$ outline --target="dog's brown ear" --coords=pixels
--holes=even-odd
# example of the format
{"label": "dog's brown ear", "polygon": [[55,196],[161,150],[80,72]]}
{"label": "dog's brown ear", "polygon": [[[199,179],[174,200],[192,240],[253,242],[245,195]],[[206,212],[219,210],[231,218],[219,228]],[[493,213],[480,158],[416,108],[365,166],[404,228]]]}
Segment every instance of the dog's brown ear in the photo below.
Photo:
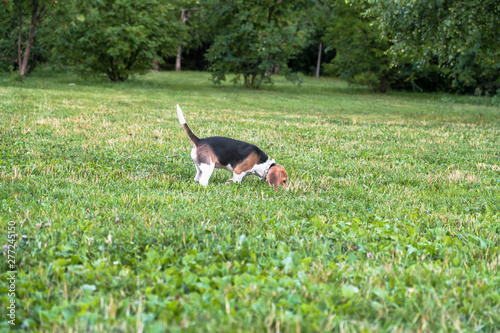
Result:
{"label": "dog's brown ear", "polygon": [[268,173],[266,177],[268,183],[276,189],[279,187],[286,187],[288,186],[287,181],[288,183],[288,175],[285,169],[280,165],[274,165],[274,166],[270,168]]}
{"label": "dog's brown ear", "polygon": [[279,179],[277,172],[271,168],[268,173],[266,177],[267,180],[269,185],[273,186],[276,189],[278,186],[278,177]]}

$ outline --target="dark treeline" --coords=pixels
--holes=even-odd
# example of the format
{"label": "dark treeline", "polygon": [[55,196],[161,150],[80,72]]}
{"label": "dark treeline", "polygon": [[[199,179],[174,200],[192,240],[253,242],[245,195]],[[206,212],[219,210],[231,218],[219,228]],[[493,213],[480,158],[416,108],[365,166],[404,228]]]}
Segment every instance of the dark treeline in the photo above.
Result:
{"label": "dark treeline", "polygon": [[25,78],[40,64],[73,69],[82,75],[102,75],[116,82],[127,80],[131,75],[144,73],[151,69],[179,70],[184,69],[211,71],[215,84],[227,79],[226,74],[237,74],[231,78],[250,87],[258,87],[279,73],[294,81],[300,81],[300,73],[307,75],[325,75],[343,78],[354,84],[369,86],[373,91],[384,92],[389,89],[421,91],[442,91],[481,95],[500,94],[500,0],[483,1],[433,0],[286,0],[186,0],[182,1],[150,0],[64,0],[5,0],[0,5],[0,70],[15,72],[17,77]]}

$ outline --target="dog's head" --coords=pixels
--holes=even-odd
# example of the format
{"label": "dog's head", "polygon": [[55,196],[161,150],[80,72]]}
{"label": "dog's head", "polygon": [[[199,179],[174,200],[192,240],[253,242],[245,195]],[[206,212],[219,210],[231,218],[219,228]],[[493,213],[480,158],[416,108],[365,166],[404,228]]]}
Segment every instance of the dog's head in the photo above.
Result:
{"label": "dog's head", "polygon": [[287,183],[288,181],[288,175],[286,171],[281,165],[275,164],[269,170],[266,176],[266,179],[269,185],[273,186],[276,190],[279,187],[285,187],[285,189],[288,185]]}

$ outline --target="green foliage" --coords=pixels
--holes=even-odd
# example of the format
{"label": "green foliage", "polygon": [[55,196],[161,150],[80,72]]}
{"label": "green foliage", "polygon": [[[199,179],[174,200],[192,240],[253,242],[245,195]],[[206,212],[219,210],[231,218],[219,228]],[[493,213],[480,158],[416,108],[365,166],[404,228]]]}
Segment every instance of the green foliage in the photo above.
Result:
{"label": "green foliage", "polygon": [[396,65],[396,71],[392,78],[391,89],[400,90],[424,92],[452,92],[452,83],[450,77],[444,73],[443,69],[436,60],[423,63],[416,63],[408,61],[400,62]]}
{"label": "green foliage", "polygon": [[[301,11],[298,17],[301,31],[305,31],[308,37],[301,52],[288,61],[288,65],[293,71],[297,71],[309,75],[315,75],[316,72],[319,48],[320,43],[324,41],[324,37],[326,33],[326,28],[331,24],[333,15],[332,11],[332,7],[329,0],[309,0],[306,9]],[[322,53],[321,64],[329,63],[335,56],[335,48],[330,48],[326,45],[322,45]]]}
{"label": "green foliage", "polygon": [[17,48],[19,26],[18,17],[14,13],[15,9],[12,2],[5,3],[0,3],[0,67],[0,71],[13,71],[18,59]]}
{"label": "green foliage", "polygon": [[465,1],[454,0],[448,1],[423,0],[383,1],[372,0],[373,7],[367,12],[376,18],[386,38],[390,39],[392,45],[390,51],[396,58],[398,62],[409,61],[421,65],[428,61],[432,61],[437,58],[443,69],[443,73],[450,76],[453,88],[460,92],[467,92],[480,90],[491,94],[500,88],[500,35],[497,30],[500,25],[500,2],[479,0]]}
{"label": "green foliage", "polygon": [[108,1],[90,0],[76,0],[72,2],[67,2],[59,14],[63,19],[60,29],[55,31],[58,43],[56,57],[61,63],[76,65],[81,74],[105,74],[112,82],[125,81],[131,74],[143,74],[153,67],[153,61],[161,61],[161,56],[175,54],[179,32],[179,20],[173,10],[173,4],[158,0],[116,0]]}
{"label": "green foliage", "polygon": [[215,22],[206,18],[209,15],[205,12],[200,0],[184,0],[179,6],[185,9],[187,19],[184,25],[183,46],[183,51],[188,53],[192,50],[197,50],[205,44],[207,43],[211,44],[213,41],[215,32],[214,29]]}
{"label": "green foliage", "polygon": [[[333,80],[305,78],[301,89],[279,77],[263,91],[246,89],[223,82],[221,87],[208,86],[209,73],[152,73],[118,85],[81,79],[71,74],[36,71],[24,85],[5,82],[6,74],[0,74],[0,248],[7,244],[7,223],[14,220],[17,235],[16,328],[37,332],[162,332],[335,331],[398,332],[497,331],[500,326],[500,197],[499,105],[491,105],[491,98],[440,94],[405,94],[391,91],[383,96]],[[193,182],[195,170],[189,155],[191,144],[175,116],[175,103],[180,103],[191,128],[200,136],[224,135],[255,143],[289,170],[290,190],[275,191],[256,177],[249,176],[242,184],[223,185],[230,175],[227,171],[217,170],[207,189]],[[0,305],[9,302],[3,262],[0,283]],[[0,330],[10,331],[5,316],[1,316]]]}
{"label": "green foliage", "polygon": [[368,1],[363,1],[347,2],[344,0],[335,0],[332,4],[333,14],[330,25],[328,26],[326,35],[324,38],[329,47],[336,49],[337,54],[332,63],[333,65],[328,68],[329,73],[334,74],[346,79],[351,83],[369,86],[372,90],[385,93],[389,87],[394,70],[391,66],[389,57],[386,55],[389,45],[387,38],[380,38],[380,32],[377,28],[373,26],[374,19],[363,14],[370,8]]}
{"label": "green foliage", "polygon": [[458,55],[453,61],[443,64],[444,69],[443,72],[449,75],[452,82],[450,90],[461,93],[473,93],[477,95],[492,95],[500,93],[500,64],[488,65],[478,58],[478,54],[473,50],[467,50]]}
{"label": "green foliage", "polygon": [[[12,0],[10,1],[4,1],[0,3],[0,71],[9,71],[19,71],[18,56],[19,24],[19,6],[21,7],[22,21],[22,27],[21,50],[25,50],[30,28],[32,9],[34,1],[20,0]],[[33,44],[30,49],[27,71],[26,76],[30,74],[38,65],[46,62],[50,56],[50,41],[52,38],[48,22],[52,19],[50,15],[44,15],[42,21],[37,24],[35,31]],[[38,0],[39,3],[45,3],[46,8],[53,9],[54,2],[50,0],[42,1]],[[44,14],[50,14],[52,10],[44,11]]]}
{"label": "green foliage", "polygon": [[217,35],[206,56],[211,65],[210,69],[213,73],[213,82],[218,83],[225,80],[228,73],[236,73],[235,82],[242,76],[246,87],[258,87],[264,82],[270,82],[274,69],[278,68],[285,73],[286,77],[294,82],[300,79],[287,68],[287,61],[302,49],[305,41],[305,33],[299,30],[299,23],[296,17],[299,9],[304,5],[304,1],[300,0],[290,1],[271,1],[267,0],[249,1],[240,0],[224,1],[214,0],[205,2],[206,10],[216,22]]}

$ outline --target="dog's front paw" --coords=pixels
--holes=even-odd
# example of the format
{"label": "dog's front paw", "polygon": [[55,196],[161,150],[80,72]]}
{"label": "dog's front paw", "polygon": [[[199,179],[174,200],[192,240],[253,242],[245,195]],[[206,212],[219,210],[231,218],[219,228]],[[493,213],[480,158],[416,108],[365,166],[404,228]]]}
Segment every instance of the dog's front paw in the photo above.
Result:
{"label": "dog's front paw", "polygon": [[231,183],[232,182],[234,181],[232,179],[228,179],[225,183],[227,185]]}

